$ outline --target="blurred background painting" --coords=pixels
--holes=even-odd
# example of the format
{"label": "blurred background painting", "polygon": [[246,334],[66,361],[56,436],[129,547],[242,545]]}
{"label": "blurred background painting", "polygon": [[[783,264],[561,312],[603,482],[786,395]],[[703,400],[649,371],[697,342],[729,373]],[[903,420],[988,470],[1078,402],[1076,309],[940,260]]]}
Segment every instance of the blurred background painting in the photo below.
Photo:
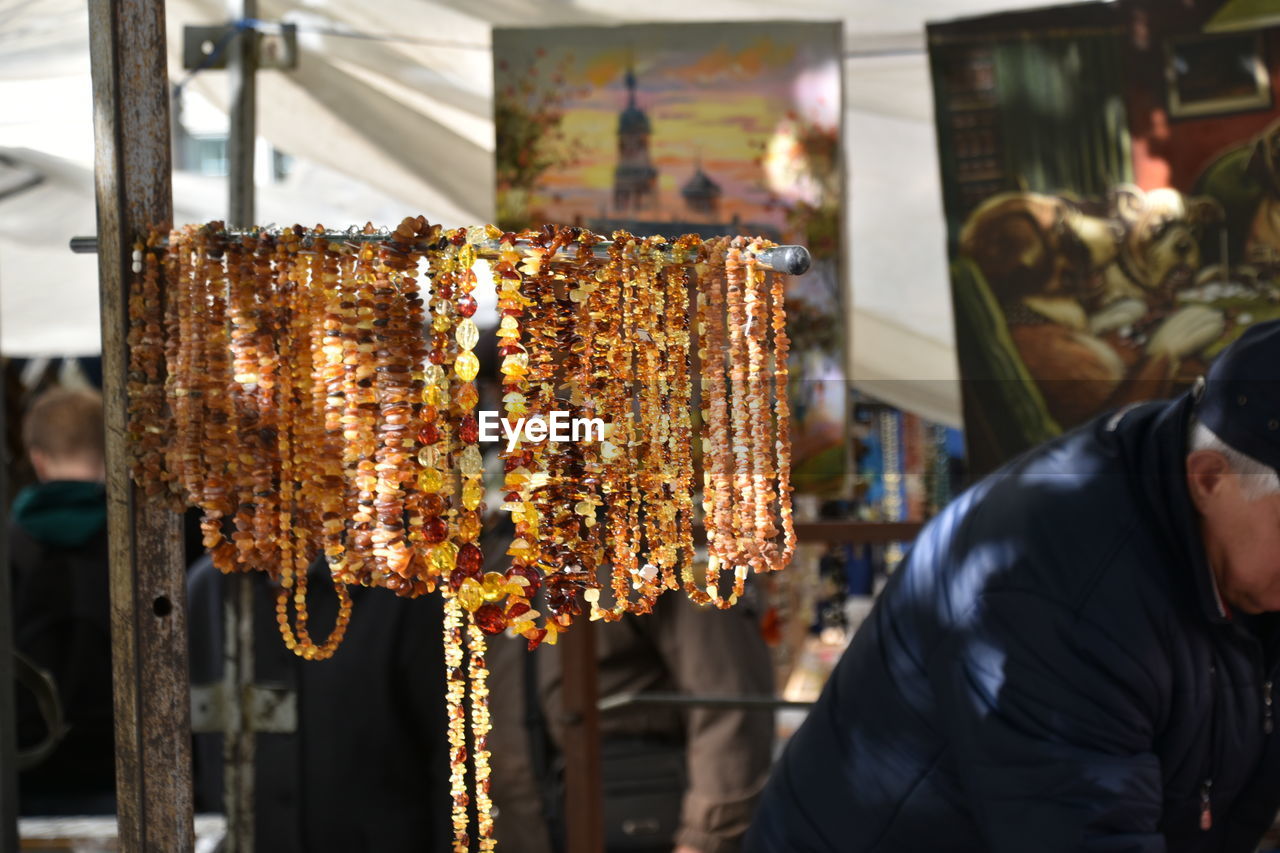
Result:
{"label": "blurred background painting", "polygon": [[1200,376],[1216,354],[1252,323],[1280,317],[1280,115],[1273,92],[1280,75],[1280,40],[1273,19],[1250,12],[1246,3],[1121,0],[968,19],[929,27],[944,202],[947,217],[958,355],[971,471],[979,474],[1046,438],[1131,402],[1174,395]]}
{"label": "blurred background painting", "polygon": [[788,290],[788,323],[793,342],[791,367],[796,489],[820,493],[842,489],[849,471],[839,243],[843,182],[840,149],[842,27],[837,23],[754,22],[494,30],[493,34],[497,215],[502,228],[519,229],[551,223],[577,225],[607,235],[616,230],[668,236],[746,234],[807,246],[815,259],[810,272],[793,280]]}

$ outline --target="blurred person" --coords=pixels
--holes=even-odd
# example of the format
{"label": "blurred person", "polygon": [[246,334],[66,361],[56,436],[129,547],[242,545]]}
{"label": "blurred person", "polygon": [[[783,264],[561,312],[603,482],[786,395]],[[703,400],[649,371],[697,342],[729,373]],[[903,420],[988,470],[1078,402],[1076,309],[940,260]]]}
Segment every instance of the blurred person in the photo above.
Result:
{"label": "blurred person", "polygon": [[1215,360],[1204,381],[1174,400],[1139,404],[1105,415],[1016,459],[963,494],[923,529],[772,773],[745,845],[749,853],[972,851],[1101,851],[1133,853],[1252,853],[1280,807],[1280,746],[1273,697],[1280,653],[1280,321],[1255,324]]}
{"label": "blurred person", "polygon": [[[771,762],[775,718],[770,711],[641,704],[600,713],[600,729],[606,853],[732,853],[738,851]],[[651,615],[627,615],[615,623],[593,622],[598,665],[597,678],[600,698],[635,693],[680,693],[724,698],[774,696],[772,665],[750,589],[742,602],[727,611],[693,605],[681,591],[661,595]],[[529,654],[523,638],[496,637],[490,640],[493,725],[493,798],[498,808],[496,837],[506,853],[550,853],[564,848],[563,766],[559,748],[565,736],[561,692],[561,649],[545,645]],[[484,543],[491,571],[503,564],[512,529],[508,519]]]}
{"label": "blurred person", "polygon": [[[276,620],[277,585],[263,572],[253,572],[254,684],[288,689],[296,694],[297,729],[289,733],[258,733],[255,737],[255,850],[277,853],[443,853],[453,850],[443,654],[443,610],[438,593],[408,600],[383,589],[352,587],[353,613],[343,642],[329,660],[306,662],[285,647]],[[191,684],[210,686],[223,678],[225,578],[206,555],[193,565],[187,578]],[[224,811],[222,734],[197,734],[194,745],[196,811]],[[324,557],[311,563],[307,601],[310,634],[318,644],[324,641],[336,619],[338,602]]]}
{"label": "blurred person", "polygon": [[[10,539],[15,647],[54,679],[69,730],[45,761],[19,775],[20,808],[24,814],[68,814],[113,813],[115,788],[108,557],[106,519],[104,426],[102,397],[97,391],[54,388],[35,398],[21,425],[23,445],[39,482],[20,491],[12,508]],[[31,692],[17,690],[19,746],[29,747],[46,737],[46,724]]]}

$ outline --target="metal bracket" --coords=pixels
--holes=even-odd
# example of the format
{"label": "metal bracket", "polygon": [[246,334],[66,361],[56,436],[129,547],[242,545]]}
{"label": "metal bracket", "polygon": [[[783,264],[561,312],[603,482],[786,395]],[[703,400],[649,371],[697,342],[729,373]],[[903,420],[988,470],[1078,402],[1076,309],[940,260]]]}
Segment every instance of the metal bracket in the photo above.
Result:
{"label": "metal bracket", "polygon": [[[252,711],[251,730],[260,733],[293,733],[298,729],[297,692],[281,687],[254,685],[248,688],[251,694]],[[230,696],[224,684],[220,683],[191,686],[191,714],[193,733],[225,733],[229,714],[239,715],[240,709],[233,692]]]}
{"label": "metal bracket", "polygon": [[[185,70],[226,69],[230,42],[235,36],[236,25],[232,24],[211,26],[186,26],[183,30],[183,66]],[[254,29],[245,31],[253,33],[256,39],[256,65],[257,69],[294,70],[298,64],[297,29],[295,24],[255,24]]]}

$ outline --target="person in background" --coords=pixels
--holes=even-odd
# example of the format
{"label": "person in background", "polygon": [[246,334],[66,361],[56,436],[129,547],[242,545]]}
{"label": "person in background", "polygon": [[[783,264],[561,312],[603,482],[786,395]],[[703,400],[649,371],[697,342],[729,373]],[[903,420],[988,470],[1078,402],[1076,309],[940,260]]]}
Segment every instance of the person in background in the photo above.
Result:
{"label": "person in background", "polygon": [[[643,704],[601,712],[600,723],[606,853],[733,853],[738,850],[771,764],[775,717],[770,711]],[[627,615],[617,623],[593,623],[598,664],[598,692],[602,698],[634,693],[677,693],[706,697],[773,697],[772,665],[749,589],[747,598],[728,611],[694,605],[680,592],[665,593],[648,616]],[[528,654],[523,638],[494,637],[490,642],[493,792],[500,849],[513,853],[550,853],[564,848],[563,766],[559,747],[564,737],[560,648],[545,645]],[[505,521],[483,543],[494,570],[503,562],[512,527]]]}
{"label": "person in background", "polygon": [[[14,502],[10,528],[10,554],[15,648],[53,678],[69,729],[45,761],[19,774],[20,810],[26,814],[80,814],[115,812],[112,678],[102,396],[97,391],[54,388],[35,398],[23,421],[21,438],[39,482],[20,491]],[[28,748],[48,735],[47,725],[30,690],[17,689],[19,746]]]}
{"label": "person in background", "polygon": [[1021,456],[968,490],[925,527],[852,642],[772,774],[745,843],[749,853],[913,853],[926,850],[1064,853],[1253,853],[1280,808],[1280,742],[1274,705],[1280,650],[1280,321],[1255,324],[1215,360],[1203,381],[1176,399],[1135,405],[1100,418]]}
{"label": "person in background", "polygon": [[[352,586],[353,615],[343,642],[329,660],[306,662],[285,647],[276,620],[277,584],[263,572],[253,572],[254,684],[288,689],[296,696],[297,726],[295,731],[259,733],[255,740],[255,850],[274,853],[441,853],[452,850],[442,605],[439,593],[406,600],[387,590]],[[205,556],[188,573],[188,612],[191,684],[212,685],[222,680],[224,657],[224,599],[229,580]],[[197,734],[194,739],[195,798],[197,811],[223,811],[223,755],[221,734]],[[324,642],[336,620],[338,603],[323,556],[311,564],[307,599],[310,633],[317,643]]]}

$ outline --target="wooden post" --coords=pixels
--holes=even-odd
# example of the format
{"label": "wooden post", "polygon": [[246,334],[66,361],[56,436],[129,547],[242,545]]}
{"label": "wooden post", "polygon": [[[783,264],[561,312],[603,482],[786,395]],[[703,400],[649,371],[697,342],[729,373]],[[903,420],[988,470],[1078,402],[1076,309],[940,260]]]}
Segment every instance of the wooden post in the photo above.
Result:
{"label": "wooden post", "polygon": [[601,772],[595,624],[582,619],[559,638],[562,667],[562,693],[564,733],[566,853],[599,853],[604,850],[603,805]]}
{"label": "wooden post", "polygon": [[119,837],[122,851],[190,851],[194,846],[190,711],[185,585],[180,516],[148,505],[129,477],[127,424],[127,302],[133,240],[151,226],[169,227],[172,223],[170,125],[163,0],[89,0],[90,39],[94,110],[98,247],[106,428],[108,514]]}

